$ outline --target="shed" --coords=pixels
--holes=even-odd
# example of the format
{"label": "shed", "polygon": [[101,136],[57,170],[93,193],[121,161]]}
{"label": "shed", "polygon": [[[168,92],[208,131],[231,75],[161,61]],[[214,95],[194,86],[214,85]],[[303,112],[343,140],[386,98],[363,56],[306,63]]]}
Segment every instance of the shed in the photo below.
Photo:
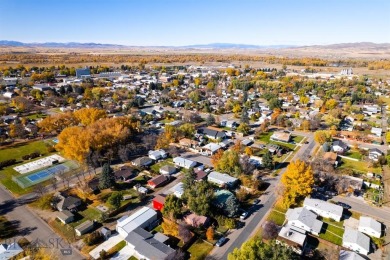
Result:
{"label": "shed", "polygon": [[153,199],[152,204],[153,202],[153,208],[156,210],[161,211],[163,208],[165,201],[166,197],[167,196],[163,194],[160,194],[156,195]]}
{"label": "shed", "polygon": [[90,220],[88,220],[84,222],[76,227],[75,226],[75,231],[78,236],[80,236],[84,234],[89,232],[90,231],[94,228],[94,223]]}

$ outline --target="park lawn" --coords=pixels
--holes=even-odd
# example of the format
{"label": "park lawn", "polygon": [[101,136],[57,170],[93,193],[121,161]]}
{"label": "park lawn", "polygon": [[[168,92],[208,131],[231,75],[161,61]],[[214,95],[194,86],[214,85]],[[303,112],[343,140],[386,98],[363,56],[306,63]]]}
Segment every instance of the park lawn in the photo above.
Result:
{"label": "park lawn", "polygon": [[264,133],[260,134],[259,138],[257,140],[261,142],[266,144],[270,142],[270,137],[272,136],[273,132],[266,132],[268,133]]}
{"label": "park lawn", "polygon": [[206,257],[213,248],[213,245],[210,244],[199,239],[188,249],[188,251],[191,255],[190,259],[193,260],[198,260],[205,259]]}
{"label": "park lawn", "polygon": [[345,155],[345,156],[356,159],[361,160],[363,156],[362,155],[359,151],[351,150],[352,151],[348,151]]}
{"label": "park lawn", "polygon": [[296,144],[301,142],[305,137],[303,136],[297,135],[293,135],[292,138],[293,142],[296,143]]}
{"label": "park lawn", "polygon": [[161,161],[151,166],[150,167],[151,170],[155,173],[159,173],[159,169],[163,166],[168,165],[174,166],[173,161],[173,159],[172,158],[168,158],[168,159]]}
{"label": "park lawn", "polygon": [[340,168],[345,168],[355,170],[358,172],[367,173],[367,172],[371,172],[379,174],[383,173],[380,167],[372,168],[373,167],[368,167],[368,163],[361,161],[356,161],[350,160],[343,158],[341,158],[342,163],[340,166]]}
{"label": "park lawn", "polygon": [[[46,155],[48,153],[47,148],[47,147],[44,141],[33,141],[35,142],[17,144],[11,147],[0,148],[0,155],[1,161],[7,160],[10,159],[15,159],[18,161],[22,161],[22,156],[30,154],[36,151],[39,151],[42,155]],[[15,166],[10,166],[13,167]]]}

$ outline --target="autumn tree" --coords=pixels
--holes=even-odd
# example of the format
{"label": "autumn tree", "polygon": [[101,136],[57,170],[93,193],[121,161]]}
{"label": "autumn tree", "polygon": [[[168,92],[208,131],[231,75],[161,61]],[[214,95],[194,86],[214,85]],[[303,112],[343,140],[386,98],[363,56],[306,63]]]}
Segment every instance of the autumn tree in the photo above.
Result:
{"label": "autumn tree", "polygon": [[206,232],[206,236],[207,240],[211,241],[214,240],[215,232],[214,233],[214,229],[211,225],[207,230]]}
{"label": "autumn tree", "polygon": [[263,231],[262,235],[264,239],[268,240],[277,238],[279,231],[279,227],[272,221],[266,221],[263,226]]}
{"label": "autumn tree", "polygon": [[286,171],[282,176],[281,181],[283,189],[283,202],[286,207],[290,207],[292,205],[296,205],[301,200],[311,194],[314,182],[314,178],[313,173],[311,166],[306,164],[305,162],[298,159],[298,160],[290,162],[290,163],[287,167]]}
{"label": "autumn tree", "polygon": [[169,235],[176,237],[179,235],[178,225],[173,221],[166,219],[164,219],[161,225],[164,234]]}
{"label": "autumn tree", "polygon": [[237,127],[237,131],[243,134],[244,135],[248,135],[251,129],[249,125],[246,123],[242,123]]}
{"label": "autumn tree", "polygon": [[314,133],[314,140],[321,145],[322,145],[327,142],[331,141],[332,138],[329,131],[321,130],[319,130]]}
{"label": "autumn tree", "polygon": [[276,243],[274,240],[269,243],[264,243],[260,237],[255,237],[248,240],[239,248],[235,248],[233,252],[229,253],[228,260],[266,260],[270,259],[287,260],[297,260],[301,258],[289,247]]}
{"label": "autumn tree", "polygon": [[62,113],[51,115],[38,122],[38,126],[41,132],[48,133],[59,133],[67,127],[79,125],[77,120],[74,116],[72,112],[64,112],[66,113]]}
{"label": "autumn tree", "polygon": [[219,161],[222,157],[224,153],[225,152],[221,149],[219,149],[218,151],[211,156],[211,162],[214,168],[217,166]]}
{"label": "autumn tree", "polygon": [[242,170],[240,164],[240,159],[239,152],[238,152],[234,150],[228,150],[223,153],[223,154],[216,165],[215,166],[215,170],[234,175],[237,175],[241,174]]}
{"label": "autumn tree", "polygon": [[86,126],[91,124],[102,118],[104,118],[107,116],[105,110],[94,108],[81,108],[83,109],[76,110],[74,113],[75,118],[83,125]]}
{"label": "autumn tree", "polygon": [[193,235],[192,234],[188,226],[182,223],[178,225],[178,234],[182,241],[185,243],[189,242]]}

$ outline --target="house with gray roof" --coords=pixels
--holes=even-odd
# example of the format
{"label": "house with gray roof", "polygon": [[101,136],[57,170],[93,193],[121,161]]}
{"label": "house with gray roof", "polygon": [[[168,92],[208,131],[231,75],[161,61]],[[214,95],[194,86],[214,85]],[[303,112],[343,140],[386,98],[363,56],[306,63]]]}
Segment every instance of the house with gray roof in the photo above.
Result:
{"label": "house with gray roof", "polygon": [[153,260],[158,259],[166,259],[174,254],[175,250],[170,247],[159,240],[165,240],[163,239],[166,236],[154,235],[147,231],[141,228],[136,228],[132,231],[131,231],[125,239],[126,243],[134,252],[133,256],[139,259]]}
{"label": "house with gray roof", "polygon": [[318,235],[321,231],[323,224],[323,222],[317,219],[317,214],[305,208],[301,207],[298,208],[290,209],[286,212],[286,217],[290,225],[300,228],[304,230],[313,234]]}
{"label": "house with gray roof", "polygon": [[176,173],[177,170],[176,167],[169,165],[166,165],[162,166],[159,170],[160,174],[166,175],[170,175]]}
{"label": "house with gray roof", "polygon": [[67,196],[67,197],[60,195],[56,196],[58,197],[59,201],[56,206],[59,211],[68,210],[73,212],[77,211],[77,207],[81,205],[82,203],[81,199],[78,198],[73,196]]}
{"label": "house with gray roof", "polygon": [[70,211],[66,210],[64,210],[62,211],[57,213],[57,214],[56,218],[60,220],[63,224],[67,224],[72,222],[74,219],[74,213],[73,215]]}
{"label": "house with gray roof", "polygon": [[339,256],[339,260],[367,260],[355,252],[350,251],[346,250],[340,250]]}
{"label": "house with gray roof", "polygon": [[380,238],[382,235],[382,224],[374,219],[370,217],[361,216],[359,222],[358,230],[361,232],[373,237]]}
{"label": "house with gray roof", "polygon": [[221,173],[214,171],[207,176],[207,180],[212,183],[216,184],[219,186],[228,186],[232,187],[233,186],[237,183],[238,179],[229,175],[225,173]]}
{"label": "house with gray roof", "polygon": [[75,227],[75,231],[78,236],[80,236],[87,233],[93,229],[94,227],[94,222],[90,220],[88,220]]}
{"label": "house with gray roof", "polygon": [[323,217],[328,218],[330,218],[336,221],[341,221],[341,219],[343,215],[343,209],[341,206],[317,199],[307,198],[306,197],[304,201],[303,206],[308,209]]}
{"label": "house with gray roof", "polygon": [[173,161],[177,166],[182,167],[188,169],[195,167],[197,164],[197,162],[181,157],[177,157],[173,158]]}
{"label": "house with gray roof", "polygon": [[356,230],[350,229],[352,228],[345,228],[345,233],[344,231],[342,246],[356,252],[367,256],[370,251],[370,237],[369,237],[362,233]]}
{"label": "house with gray roof", "polygon": [[144,206],[133,214],[129,216],[124,216],[117,220],[117,224],[116,229],[120,236],[124,238],[126,238],[129,233],[135,229],[139,227],[144,228],[148,228],[152,226],[156,221],[158,219],[157,212],[151,208],[147,207]]}

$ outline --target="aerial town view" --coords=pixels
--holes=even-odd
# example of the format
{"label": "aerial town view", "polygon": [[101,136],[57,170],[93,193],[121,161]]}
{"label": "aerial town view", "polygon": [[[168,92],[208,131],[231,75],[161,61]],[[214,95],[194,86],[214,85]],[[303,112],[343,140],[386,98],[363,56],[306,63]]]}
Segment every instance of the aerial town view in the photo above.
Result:
{"label": "aerial town view", "polygon": [[331,0],[325,1],[289,0],[181,0],[77,0],[62,1],[44,0],[0,0],[0,259],[53,260],[109,259],[120,260],[289,260],[300,259],[339,260],[390,259],[390,235],[386,232],[390,225],[390,0]]}

